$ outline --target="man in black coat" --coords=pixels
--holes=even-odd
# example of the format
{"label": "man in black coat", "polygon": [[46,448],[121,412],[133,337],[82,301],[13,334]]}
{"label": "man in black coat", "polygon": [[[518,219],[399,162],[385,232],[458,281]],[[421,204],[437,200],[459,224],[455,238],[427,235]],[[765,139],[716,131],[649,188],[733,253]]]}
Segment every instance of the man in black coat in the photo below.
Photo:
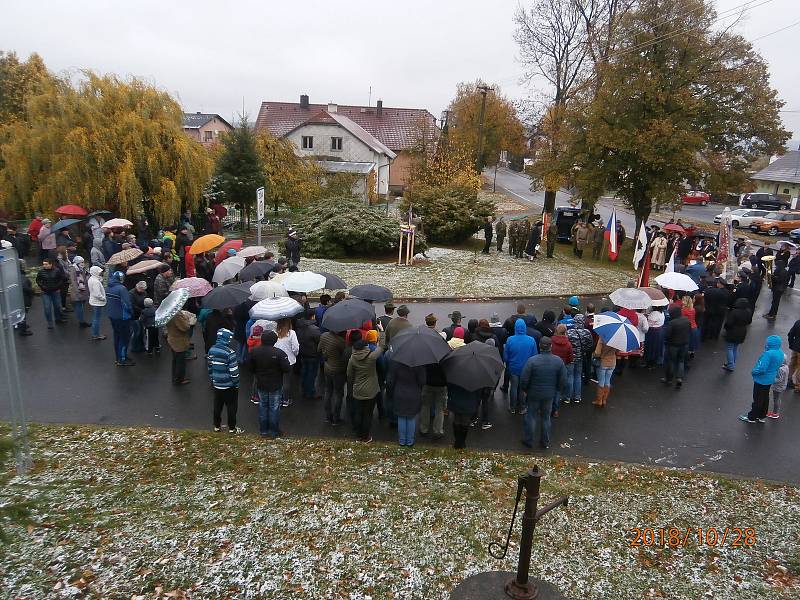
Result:
{"label": "man in black coat", "polygon": [[19,259],[20,269],[20,273],[25,311],[25,318],[15,327],[21,336],[28,336],[33,335],[27,324],[27,313],[32,304],[34,293],[32,285],[26,274],[25,263],[24,259]]}
{"label": "man in black coat", "polygon": [[771,277],[772,301],[769,312],[764,317],[771,321],[775,320],[778,312],[781,299],[786,290],[789,278],[786,268],[786,263],[781,261],[775,261],[776,268]]}
{"label": "man in black coat", "polygon": [[483,227],[485,240],[485,244],[483,250],[483,254],[489,254],[489,251],[493,237],[492,218],[491,216],[487,216],[484,223]]}
{"label": "man in black coat", "polygon": [[800,393],[800,387],[798,387],[795,380],[795,376],[800,368],[800,320],[797,320],[787,334],[789,348],[791,351],[791,356],[789,366],[789,384],[795,388],[795,393]]}
{"label": "man in black coat", "polygon": [[303,317],[296,320],[295,329],[299,345],[298,359],[300,364],[300,377],[302,394],[305,399],[312,400],[319,396],[316,391],[316,381],[320,363],[320,358],[318,347],[321,334],[320,329],[313,322],[315,312],[314,309],[307,309]]}
{"label": "man in black coat", "polygon": [[297,233],[293,228],[289,228],[285,245],[288,258],[288,263],[289,267],[298,267],[300,261],[301,241],[298,237]]}
{"label": "man in black coat", "polygon": [[661,379],[662,383],[670,384],[675,376],[677,390],[681,387],[684,374],[684,368],[691,331],[691,324],[687,317],[683,316],[681,307],[672,305],[669,311],[669,320],[665,326],[665,345],[666,349],[665,366],[665,377]]}
{"label": "man in black coat", "polygon": [[61,294],[60,296],[61,288],[68,282],[65,273],[59,268],[54,265],[53,260],[48,258],[42,261],[42,267],[37,274],[36,281],[42,292],[42,298],[44,313],[46,319],[48,323],[48,329],[53,329],[53,311],[55,314],[55,323],[62,323],[67,322],[62,313]]}
{"label": "man in black coat", "polygon": [[748,298],[742,297],[735,300],[733,309],[728,314],[725,322],[726,362],[722,367],[726,371],[730,372],[734,371],[739,345],[744,342],[747,333],[747,329],[752,320],[752,312]]}
{"label": "man in black coat", "polygon": [[708,288],[704,293],[706,310],[705,319],[705,325],[703,331],[703,338],[715,340],[718,339],[728,308],[731,302],[731,294],[724,281],[716,278],[714,286]]}
{"label": "man in black coat", "polygon": [[186,247],[191,245],[192,241],[189,235],[188,228],[186,225],[182,225],[179,229],[175,242],[175,249],[180,262],[179,263],[179,276],[184,277],[186,276],[186,268],[185,261]]}

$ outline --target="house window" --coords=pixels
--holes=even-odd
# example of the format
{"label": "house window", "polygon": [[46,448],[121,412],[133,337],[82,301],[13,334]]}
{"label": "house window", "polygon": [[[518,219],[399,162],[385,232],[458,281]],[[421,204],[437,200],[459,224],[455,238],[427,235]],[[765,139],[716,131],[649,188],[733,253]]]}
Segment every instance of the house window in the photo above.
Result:
{"label": "house window", "polygon": [[783,191],[784,194],[789,194],[790,192],[789,188],[785,188]]}
{"label": "house window", "polygon": [[342,137],[331,137],[331,150],[334,151],[341,151],[342,149]]}
{"label": "house window", "polygon": [[313,149],[313,136],[302,136],[302,149],[304,149],[308,150]]}
{"label": "house window", "polygon": [[205,142],[209,142],[213,141],[213,131],[204,131],[203,134],[203,141]]}

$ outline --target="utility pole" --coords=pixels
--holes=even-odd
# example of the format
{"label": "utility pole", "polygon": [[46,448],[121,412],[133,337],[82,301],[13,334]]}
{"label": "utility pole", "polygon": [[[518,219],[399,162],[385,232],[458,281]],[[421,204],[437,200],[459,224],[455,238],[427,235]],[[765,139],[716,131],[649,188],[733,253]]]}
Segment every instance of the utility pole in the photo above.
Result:
{"label": "utility pole", "polygon": [[476,160],[476,167],[478,174],[482,173],[482,165],[483,137],[486,102],[486,97],[488,92],[494,89],[485,85],[477,86],[477,90],[482,94],[482,100],[479,121],[479,129],[478,144]]}

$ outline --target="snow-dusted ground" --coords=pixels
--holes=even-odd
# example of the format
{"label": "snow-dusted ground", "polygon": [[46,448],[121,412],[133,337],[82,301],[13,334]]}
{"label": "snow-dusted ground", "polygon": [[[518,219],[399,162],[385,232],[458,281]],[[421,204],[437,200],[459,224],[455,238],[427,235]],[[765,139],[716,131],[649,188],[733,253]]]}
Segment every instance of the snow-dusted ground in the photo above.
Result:
{"label": "snow-dusted ground", "polygon": [[[300,439],[265,442],[253,436],[133,429],[39,426],[33,435],[34,472],[0,491],[0,503],[14,496],[36,500],[29,525],[7,527],[9,544],[0,547],[0,586],[3,598],[252,598],[447,599],[452,588],[466,576],[486,570],[514,570],[518,547],[513,544],[506,559],[498,562],[486,553],[489,542],[503,540],[511,515],[517,477],[533,465],[530,456],[415,448]],[[770,599],[798,597],[800,508],[797,488],[713,477],[689,472],[540,457],[536,460],[545,473],[542,502],[569,493],[570,507],[550,512],[537,526],[531,573],[557,584],[570,599]],[[733,548],[733,533],[724,545],[698,546],[694,537],[683,548],[631,548],[631,528],[680,528],[755,528],[754,546]],[[519,523],[512,539],[519,540]]]}
{"label": "snow-dusted ground", "polygon": [[491,297],[509,297],[606,293],[625,285],[631,275],[618,269],[601,266],[592,261],[582,261],[571,256],[571,247],[561,244],[554,259],[538,258],[534,261],[510,258],[507,253],[484,255],[467,250],[433,247],[425,254],[432,260],[409,266],[399,266],[395,264],[358,262],[346,262],[302,257],[300,265],[302,270],[333,272],[343,278],[350,286],[369,283],[385,286],[392,290],[396,297],[430,298],[435,297],[482,298]]}

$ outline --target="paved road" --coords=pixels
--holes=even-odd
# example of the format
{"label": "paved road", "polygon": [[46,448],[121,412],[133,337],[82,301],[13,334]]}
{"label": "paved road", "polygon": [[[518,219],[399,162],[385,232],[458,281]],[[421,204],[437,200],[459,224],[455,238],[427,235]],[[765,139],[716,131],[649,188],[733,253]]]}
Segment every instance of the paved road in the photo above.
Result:
{"label": "paved road", "polygon": [[[526,175],[505,169],[497,169],[497,187],[514,198],[540,211],[543,206],[544,192],[530,192],[530,178]],[[635,218],[632,212],[624,208],[622,201],[604,196],[597,205],[596,212],[602,216],[605,223],[609,217],[612,206],[616,208],[618,217],[623,223],[628,237],[632,238],[635,234]],[[725,206],[718,204],[710,204],[704,207],[697,205],[684,205],[681,211],[675,215],[689,222],[700,221],[712,223],[714,216],[722,212]],[[558,192],[556,199],[556,206],[568,206],[570,197],[568,193]],[[647,223],[661,223],[668,221],[669,217],[654,216]],[[489,177],[493,177],[493,170],[486,173]]]}
{"label": "paved road", "polygon": [[[593,388],[585,393],[586,403],[565,406],[553,429],[553,453],[725,472],[800,483],[800,463],[797,459],[797,441],[800,434],[800,398],[787,391],[781,420],[751,426],[738,421],[736,416],[749,407],[752,382],[749,373],[767,335],[774,332],[785,335],[800,309],[800,294],[785,297],[778,322],[770,324],[758,315],[740,352],[740,368],[732,375],[720,370],[725,347],[721,341],[702,347],[681,391],[664,388],[658,381],[661,373],[642,369],[630,371],[612,381],[613,387],[607,410],[599,411],[590,404]],[[176,428],[211,428],[211,395],[202,358],[188,363],[192,384],[176,389],[170,385],[170,355],[166,352],[157,357],[136,356],[139,363],[135,368],[115,368],[110,340],[91,343],[87,330],[79,330],[74,321],[51,332],[44,327],[40,300],[36,299],[29,319],[36,335],[17,339],[27,414],[32,421],[43,422],[136,425]],[[496,393],[492,430],[472,430],[467,441],[470,447],[522,451],[520,417],[508,414],[503,394]],[[283,429],[290,436],[345,436],[346,428],[332,428],[324,424],[321,402],[297,402],[283,413]],[[458,306],[467,319],[488,316],[496,310],[503,318],[514,310],[512,301],[493,304],[463,303]],[[428,312],[436,313],[442,326],[454,304],[411,304],[411,319],[419,324]],[[239,423],[249,432],[257,431],[257,411],[241,394]],[[533,302],[530,309],[538,315],[547,308],[557,309],[561,302],[552,299]],[[396,433],[383,424],[375,426],[375,439],[394,440]],[[769,291],[763,293],[757,315],[764,313],[769,299]],[[0,401],[0,418],[8,419],[8,407]],[[243,389],[248,389],[250,377],[246,373]],[[197,334],[194,339],[200,349],[203,342]],[[107,320],[103,329],[110,334]]]}

